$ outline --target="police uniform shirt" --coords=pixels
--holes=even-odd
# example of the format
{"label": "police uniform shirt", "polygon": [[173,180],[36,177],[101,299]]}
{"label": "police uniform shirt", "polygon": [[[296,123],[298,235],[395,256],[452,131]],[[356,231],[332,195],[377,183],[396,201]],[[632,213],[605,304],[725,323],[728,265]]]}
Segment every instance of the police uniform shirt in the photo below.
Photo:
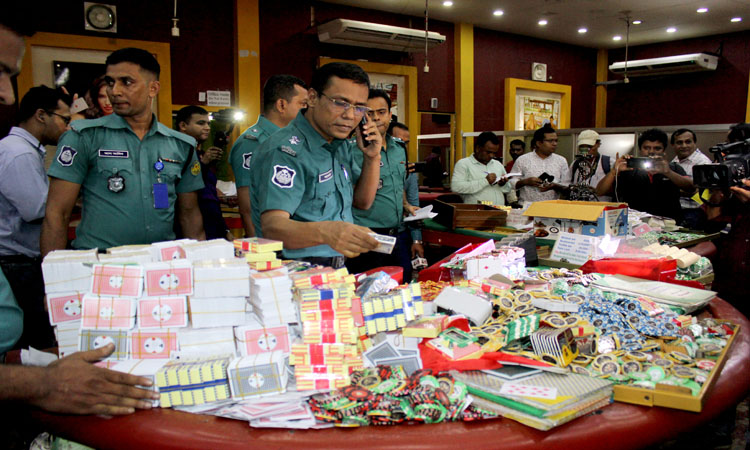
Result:
{"label": "police uniform shirt", "polygon": [[[404,186],[406,175],[406,153],[401,140],[386,134],[386,147],[381,148],[380,175],[376,195],[372,205],[368,210],[352,208],[354,223],[371,228],[395,228],[401,225],[403,217],[403,204]],[[364,154],[360,151],[352,151],[353,164],[353,181],[355,185],[361,174],[364,158]]]}
{"label": "police uniform shirt", "polygon": [[[81,185],[83,201],[82,219],[77,228],[73,247],[78,249],[101,248],[130,244],[146,244],[158,241],[174,239],[175,202],[178,194],[199,190],[204,186],[195,152],[189,151],[197,144],[193,138],[164,126],[153,116],[151,128],[141,141],[122,117],[112,114],[95,120],[79,120],[71,123],[71,129],[62,136],[59,142],[56,156],[48,172],[49,176]],[[154,185],[159,179],[167,186],[168,202],[165,208],[155,208]],[[154,165],[162,160],[163,169],[158,173]],[[190,161],[184,160],[192,154]]]}
{"label": "police uniform shirt", "polygon": [[[351,166],[352,144],[346,140],[335,139],[329,143],[315,130],[301,112],[288,126],[275,133],[261,145],[254,155],[250,171],[251,178],[250,187],[252,218],[258,236],[263,236],[260,220],[262,213],[271,210],[282,210],[288,212],[292,220],[303,222],[338,221],[353,223],[352,212],[353,188],[351,178]],[[342,256],[328,245],[319,245],[300,249],[284,249],[283,254],[285,258],[325,257]]]}
{"label": "police uniform shirt", "polygon": [[247,129],[235,142],[230,152],[230,162],[235,178],[235,183],[237,187],[249,187],[250,183],[250,165],[253,154],[265,140],[280,128],[260,114],[256,123]]}

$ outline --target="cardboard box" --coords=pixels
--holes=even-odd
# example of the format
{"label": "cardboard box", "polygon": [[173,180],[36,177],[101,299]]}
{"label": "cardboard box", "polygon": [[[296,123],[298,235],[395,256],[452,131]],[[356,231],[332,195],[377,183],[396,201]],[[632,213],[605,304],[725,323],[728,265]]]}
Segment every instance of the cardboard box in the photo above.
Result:
{"label": "cardboard box", "polygon": [[594,236],[602,236],[606,234],[614,236],[626,236],[628,229],[628,206],[624,203],[591,202],[556,200],[533,202],[523,215],[533,217],[533,227],[535,236],[539,238],[556,239],[560,232],[564,232]]}

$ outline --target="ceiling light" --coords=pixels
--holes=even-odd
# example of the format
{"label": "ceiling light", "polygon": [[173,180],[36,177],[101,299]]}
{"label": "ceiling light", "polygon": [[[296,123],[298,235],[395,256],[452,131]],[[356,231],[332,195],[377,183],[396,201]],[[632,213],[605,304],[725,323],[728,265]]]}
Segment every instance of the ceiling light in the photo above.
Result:
{"label": "ceiling light", "polygon": [[583,27],[581,28],[579,28],[578,31],[579,34],[583,34],[587,32],[588,31],[587,28]]}
{"label": "ceiling light", "polygon": [[634,25],[637,25],[642,24],[642,20],[635,20],[631,23]]}
{"label": "ceiling light", "polygon": [[669,27],[671,28],[667,28],[666,31],[668,33],[673,33],[677,31],[678,30],[674,27]]}
{"label": "ceiling light", "polygon": [[702,7],[698,9],[697,8],[697,13],[704,13],[708,12],[708,8]]}
{"label": "ceiling light", "polygon": [[448,7],[452,6],[453,4],[453,2],[448,0],[443,2],[443,6]]}
{"label": "ceiling light", "polygon": [[741,22],[742,20],[742,18],[740,17],[735,17],[731,19],[731,22]]}
{"label": "ceiling light", "polygon": [[614,35],[612,39],[615,41],[620,41],[622,38],[622,36],[618,35],[615,36]]}
{"label": "ceiling light", "polygon": [[549,22],[545,19],[541,19],[543,20],[539,20],[538,23],[541,26],[546,26],[548,23]]}
{"label": "ceiling light", "polygon": [[502,16],[504,13],[504,11],[499,9],[497,11],[496,9],[493,13],[494,16]]}

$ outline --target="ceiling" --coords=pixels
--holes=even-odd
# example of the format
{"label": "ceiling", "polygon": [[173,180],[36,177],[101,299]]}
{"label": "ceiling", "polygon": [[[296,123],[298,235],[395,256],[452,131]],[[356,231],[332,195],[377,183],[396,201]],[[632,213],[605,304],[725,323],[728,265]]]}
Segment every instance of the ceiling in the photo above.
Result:
{"label": "ceiling", "polygon": [[[625,18],[629,16],[633,20],[642,20],[641,24],[630,26],[629,45],[636,45],[669,41],[746,30],[750,29],[750,1],[746,0],[502,0],[453,0],[453,5],[449,7],[443,6],[443,0],[429,0],[429,18],[456,23],[470,23],[478,27],[593,48],[615,48],[624,47],[627,27]],[[414,16],[424,17],[425,0],[326,0],[327,2]],[[498,9],[503,11],[503,16],[494,16],[492,12]],[[542,18],[549,22],[544,27],[538,24]],[[706,13],[698,13],[697,8],[709,8]],[[740,22],[731,22],[732,17],[742,17]],[[677,28],[672,34],[665,31],[671,27]],[[615,34],[623,38],[619,41],[612,40]],[[588,29],[586,33],[577,32],[582,27]]]}

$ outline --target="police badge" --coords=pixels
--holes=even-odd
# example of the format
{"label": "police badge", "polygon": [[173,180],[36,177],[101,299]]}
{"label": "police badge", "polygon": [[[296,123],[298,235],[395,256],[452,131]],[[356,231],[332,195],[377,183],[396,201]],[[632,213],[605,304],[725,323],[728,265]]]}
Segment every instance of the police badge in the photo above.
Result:
{"label": "police badge", "polygon": [[125,186],[124,178],[116,173],[108,178],[108,190],[114,193],[118,193],[124,190]]}
{"label": "police badge", "polygon": [[293,182],[296,172],[292,169],[286,166],[278,165],[274,165],[274,174],[272,178],[272,182],[279,187],[285,189],[293,187]]}
{"label": "police badge", "polygon": [[252,152],[248,153],[244,153],[242,156],[243,158],[243,162],[242,167],[245,169],[249,170],[250,168],[250,163],[252,156]]}
{"label": "police badge", "polygon": [[58,154],[57,160],[61,165],[66,167],[71,166],[77,153],[76,150],[69,146],[63,146],[60,151],[59,156]]}

